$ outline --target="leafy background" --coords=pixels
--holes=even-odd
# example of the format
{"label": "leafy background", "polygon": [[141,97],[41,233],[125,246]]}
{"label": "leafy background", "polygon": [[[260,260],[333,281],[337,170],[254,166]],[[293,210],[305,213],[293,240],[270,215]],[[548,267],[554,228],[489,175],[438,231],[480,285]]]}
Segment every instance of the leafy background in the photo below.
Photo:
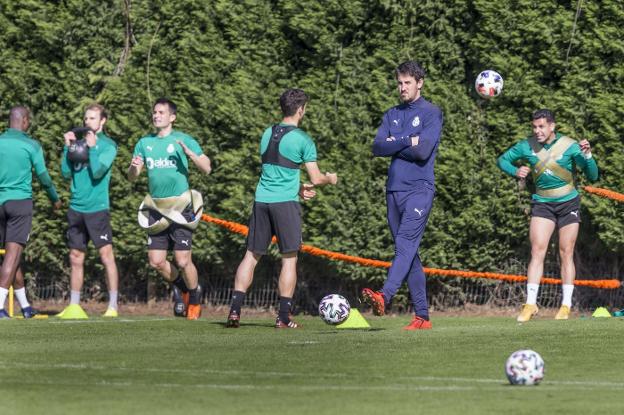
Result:
{"label": "leafy background", "polygon": [[[84,105],[96,100],[111,110],[108,132],[120,144],[111,186],[113,226],[125,297],[143,299],[145,283],[156,275],[148,269],[143,234],[136,224],[135,211],[146,190],[145,178],[132,185],[124,177],[135,142],[151,129],[150,114],[152,100],[165,95],[179,104],[178,128],[196,137],[215,165],[209,178],[193,171],[190,184],[204,193],[208,214],[242,223],[247,220],[259,171],[258,139],[264,127],[279,119],[278,95],[287,87],[303,88],[312,97],[303,127],[316,140],[321,169],[339,172],[340,186],[320,190],[317,199],[305,204],[304,242],[339,252],[386,260],[392,259],[392,241],[385,222],[384,183],[388,159],[372,159],[370,146],[383,112],[398,102],[392,70],[402,61],[415,58],[429,71],[423,95],[444,110],[445,123],[436,169],[438,195],[420,253],[426,266],[484,271],[506,271],[509,260],[528,258],[527,230],[529,194],[496,168],[495,158],[509,146],[529,134],[530,112],[545,106],[555,111],[560,130],[577,138],[590,138],[601,172],[599,186],[623,192],[624,44],[624,11],[619,0],[597,2],[506,0],[405,1],[393,0],[348,1],[328,0],[157,1],[133,0],[66,1],[4,0],[0,2],[0,110],[5,116],[12,105],[25,104],[35,113],[31,134],[43,144],[51,176],[66,201],[70,185],[61,178],[59,166],[63,131],[80,123]],[[576,255],[582,279],[624,275],[624,207],[616,202],[585,195],[582,203],[584,220]],[[25,267],[31,280],[68,281],[64,212],[55,213],[36,183],[34,236],[26,252]],[[210,225],[202,226],[194,239],[194,257],[208,286],[214,276],[231,279],[244,250],[244,239]],[[301,255],[301,290],[321,284],[380,283],[386,272]],[[499,71],[505,79],[505,93],[489,102],[478,98],[473,89],[474,76],[487,67]],[[94,253],[88,256],[87,273],[91,281],[102,281],[102,270]],[[274,251],[259,272],[267,278],[274,278],[279,256]],[[550,259],[556,262],[554,237]]]}

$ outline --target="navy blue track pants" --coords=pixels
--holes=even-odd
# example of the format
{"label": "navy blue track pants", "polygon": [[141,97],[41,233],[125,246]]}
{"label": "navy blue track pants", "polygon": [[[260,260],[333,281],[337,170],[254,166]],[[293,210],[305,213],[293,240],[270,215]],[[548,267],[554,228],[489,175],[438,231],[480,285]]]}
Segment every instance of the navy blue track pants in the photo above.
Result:
{"label": "navy blue track pants", "polygon": [[434,189],[422,188],[417,190],[387,192],[387,219],[395,244],[395,257],[389,270],[387,278],[382,290],[387,301],[391,300],[403,283],[407,280],[409,290],[415,315],[428,319],[428,307],[426,293],[426,279],[421,261],[418,252],[432,206],[435,193]]}

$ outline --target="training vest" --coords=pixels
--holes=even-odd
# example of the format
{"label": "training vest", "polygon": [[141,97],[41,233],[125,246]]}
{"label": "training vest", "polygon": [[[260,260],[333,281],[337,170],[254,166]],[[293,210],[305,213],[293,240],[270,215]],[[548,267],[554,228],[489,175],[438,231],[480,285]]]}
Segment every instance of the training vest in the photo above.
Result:
{"label": "training vest", "polygon": [[565,152],[575,141],[567,136],[563,136],[548,150],[534,138],[529,139],[528,143],[539,160],[534,166],[532,172],[535,183],[538,177],[548,170],[567,183],[565,185],[555,189],[543,189],[536,186],[536,192],[539,196],[546,197],[559,197],[567,195],[574,190],[574,182],[572,173],[557,163],[556,160],[565,153]]}
{"label": "training vest", "polygon": [[299,169],[300,165],[282,156],[279,152],[279,145],[283,137],[289,132],[297,128],[297,127],[290,125],[284,126],[277,124],[272,127],[271,137],[269,140],[268,147],[261,157],[263,164],[271,164],[292,169]]}

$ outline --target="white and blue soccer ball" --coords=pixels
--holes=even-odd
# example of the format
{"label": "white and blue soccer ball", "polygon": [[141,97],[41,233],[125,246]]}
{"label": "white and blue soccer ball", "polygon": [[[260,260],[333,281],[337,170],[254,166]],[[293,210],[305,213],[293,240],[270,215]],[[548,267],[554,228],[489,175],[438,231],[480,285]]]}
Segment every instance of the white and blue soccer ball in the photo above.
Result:
{"label": "white and blue soccer ball", "polygon": [[475,89],[479,96],[483,98],[488,99],[495,97],[501,94],[503,87],[504,81],[502,76],[498,72],[491,70],[483,70],[477,77],[475,81]]}
{"label": "white and blue soccer ball", "polygon": [[319,304],[319,315],[324,322],[334,325],[342,323],[348,318],[350,311],[350,305],[346,298],[341,295],[335,294],[331,294],[322,298]]}
{"label": "white and blue soccer ball", "polygon": [[507,360],[505,366],[505,371],[509,382],[513,385],[536,385],[540,383],[544,376],[544,362],[541,356],[536,352],[532,350],[519,350],[511,354],[511,355]]}

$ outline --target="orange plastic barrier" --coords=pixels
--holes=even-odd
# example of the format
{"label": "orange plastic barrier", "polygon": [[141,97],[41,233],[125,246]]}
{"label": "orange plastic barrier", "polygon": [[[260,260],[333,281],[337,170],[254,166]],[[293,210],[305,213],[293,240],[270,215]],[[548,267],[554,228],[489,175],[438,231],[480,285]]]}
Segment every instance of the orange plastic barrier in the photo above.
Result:
{"label": "orange plastic barrier", "polygon": [[624,194],[619,193],[611,190],[600,188],[593,187],[589,186],[583,186],[583,190],[589,193],[597,195],[602,197],[611,199],[620,202],[624,202]]}
{"label": "orange plastic barrier", "polygon": [[[330,251],[303,244],[300,251],[313,255],[346,262],[354,263],[370,267],[387,268],[391,266],[391,262],[370,259],[353,256]],[[430,268],[424,268],[425,274],[452,277],[475,278],[483,278],[517,282],[522,282],[527,280],[527,276],[505,274],[486,272],[480,272],[449,270]],[[248,227],[244,225],[220,219],[204,214],[201,219],[208,223],[212,223],[239,234],[247,235],[248,231]],[[605,289],[615,289],[621,287],[621,281],[614,279],[608,280],[575,280],[575,285],[589,287]],[[541,282],[545,284],[561,284],[561,279],[546,278],[542,278]]]}

